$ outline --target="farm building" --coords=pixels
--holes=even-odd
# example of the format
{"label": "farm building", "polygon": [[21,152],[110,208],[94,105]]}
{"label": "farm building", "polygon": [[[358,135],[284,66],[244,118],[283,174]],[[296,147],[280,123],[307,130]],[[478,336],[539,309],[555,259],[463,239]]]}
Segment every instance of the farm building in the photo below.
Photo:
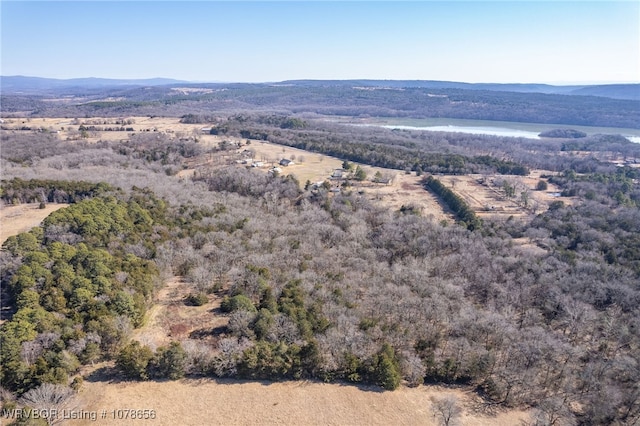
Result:
{"label": "farm building", "polygon": [[333,179],[342,179],[344,176],[345,170],[343,169],[335,169],[332,174],[331,177]]}

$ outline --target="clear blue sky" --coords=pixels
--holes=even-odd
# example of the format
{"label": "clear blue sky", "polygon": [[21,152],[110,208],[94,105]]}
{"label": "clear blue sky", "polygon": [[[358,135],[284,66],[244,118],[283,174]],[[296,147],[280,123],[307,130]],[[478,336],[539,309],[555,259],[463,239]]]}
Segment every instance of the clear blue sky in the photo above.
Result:
{"label": "clear blue sky", "polygon": [[134,78],[165,77],[195,81],[258,82],[292,79],[421,79],[475,82],[534,82],[555,83],[640,82],[640,1],[558,1],[481,1],[347,2],[141,1],[98,2],[92,1],[1,1],[1,74],[65,78],[83,77]]}

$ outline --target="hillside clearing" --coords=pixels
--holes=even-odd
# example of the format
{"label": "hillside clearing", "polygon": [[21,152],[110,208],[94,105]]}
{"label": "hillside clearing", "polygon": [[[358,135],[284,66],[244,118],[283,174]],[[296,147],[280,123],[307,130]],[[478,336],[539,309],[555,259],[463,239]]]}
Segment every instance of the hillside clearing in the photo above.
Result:
{"label": "hillside clearing", "polygon": [[132,338],[155,349],[163,345],[169,344],[172,339],[177,340],[186,338],[192,335],[197,335],[214,344],[217,337],[211,330],[217,330],[224,329],[228,322],[228,317],[219,315],[221,298],[215,295],[209,295],[209,302],[201,306],[186,306],[184,300],[192,289],[179,277],[172,277],[165,285],[156,296],[154,305],[150,308],[146,315],[144,325],[133,332]]}
{"label": "hillside clearing", "polygon": [[39,225],[49,214],[59,209],[67,206],[67,204],[60,204],[52,203],[47,205],[41,210],[37,204],[24,204],[13,206],[3,206],[0,210],[0,244],[3,244],[8,238],[30,230],[32,228]]}

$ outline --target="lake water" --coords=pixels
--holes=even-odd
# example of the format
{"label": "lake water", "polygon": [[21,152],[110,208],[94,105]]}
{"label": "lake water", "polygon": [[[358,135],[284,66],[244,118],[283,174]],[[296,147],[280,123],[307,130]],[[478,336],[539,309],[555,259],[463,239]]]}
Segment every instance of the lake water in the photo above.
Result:
{"label": "lake water", "polygon": [[537,132],[499,127],[479,127],[463,126],[449,125],[427,126],[415,126],[393,125],[383,125],[382,127],[390,129],[434,131],[447,132],[455,132],[471,134],[510,137],[518,137],[532,139],[540,139]]}
{"label": "lake water", "polygon": [[581,131],[590,136],[599,134],[622,135],[634,143],[640,143],[640,129],[604,127],[581,126],[575,125],[533,123],[482,120],[444,118],[380,118],[364,120],[354,123],[351,118],[345,118],[344,121],[339,119],[330,121],[346,122],[352,125],[361,126],[374,126],[390,129],[445,132],[457,132],[470,134],[533,139],[542,139],[538,135],[542,132],[560,128],[569,128]]}
{"label": "lake water", "polygon": [[[538,135],[543,131],[555,128],[571,128],[583,131],[589,135],[598,134],[619,134],[624,136],[630,141],[634,143],[640,143],[640,130],[616,128],[591,128],[584,126],[548,125],[540,125],[528,123],[518,123],[513,127],[505,127],[509,124],[505,122],[499,122],[499,126],[484,125],[487,121],[475,121],[479,125],[475,125],[474,120],[465,120],[460,124],[429,123],[425,125],[383,124],[378,124],[378,126],[390,129],[433,131],[446,132],[457,132],[470,134],[500,136],[503,137],[516,137],[532,139],[541,139]],[[464,120],[455,120],[461,122]]]}

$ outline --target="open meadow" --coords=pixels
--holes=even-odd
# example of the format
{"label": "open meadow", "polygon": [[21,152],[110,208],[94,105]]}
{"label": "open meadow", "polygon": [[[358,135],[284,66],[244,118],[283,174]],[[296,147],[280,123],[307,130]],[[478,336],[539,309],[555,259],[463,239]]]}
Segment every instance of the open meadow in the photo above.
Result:
{"label": "open meadow", "polygon": [[38,225],[52,212],[67,206],[66,204],[61,204],[51,203],[41,208],[36,204],[26,204],[9,206],[5,205],[0,208],[0,244],[5,242],[7,238],[20,234],[19,233],[25,232]]}
{"label": "open meadow", "polygon": [[[528,419],[530,413],[518,410],[502,410],[492,413],[482,413],[481,401],[471,392],[458,389],[433,386],[421,386],[417,388],[402,387],[392,392],[383,392],[377,387],[357,386],[304,381],[286,382],[263,382],[231,380],[193,379],[184,379],[170,382],[120,382],[86,381],[79,397],[83,409],[101,414],[104,409],[109,413],[107,418],[97,420],[104,425],[121,425],[126,421],[113,419],[112,410],[125,409],[146,409],[155,410],[156,418],[152,420],[136,420],[134,424],[162,426],[181,425],[187,426],[212,425],[333,425],[337,426],[402,425],[438,426],[442,418],[431,406],[431,397],[455,396],[465,411],[458,424],[465,426],[512,426],[520,424]],[[96,423],[91,421],[78,422],[69,424],[88,426]]]}

